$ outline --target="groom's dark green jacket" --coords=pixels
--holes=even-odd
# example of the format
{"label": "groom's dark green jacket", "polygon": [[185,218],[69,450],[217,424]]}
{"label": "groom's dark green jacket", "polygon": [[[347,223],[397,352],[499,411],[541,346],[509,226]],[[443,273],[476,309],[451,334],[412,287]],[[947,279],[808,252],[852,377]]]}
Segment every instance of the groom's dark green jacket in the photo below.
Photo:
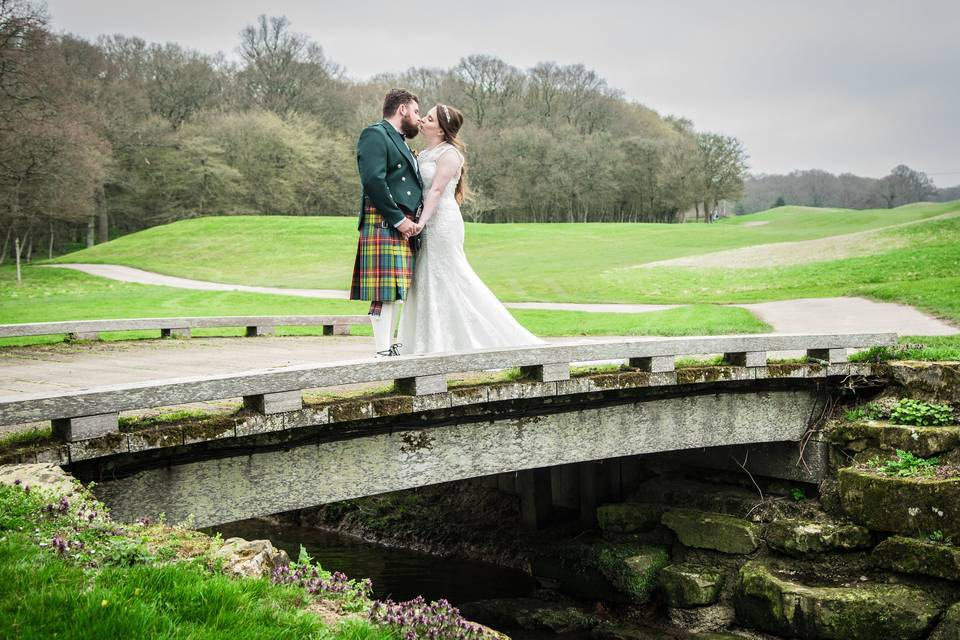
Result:
{"label": "groom's dark green jacket", "polygon": [[[422,181],[413,155],[401,136],[388,121],[383,120],[365,128],[361,133],[357,145],[357,162],[364,196],[392,226],[404,220],[404,211],[415,212],[422,203]],[[363,224],[364,204],[362,198],[358,223],[358,228]]]}

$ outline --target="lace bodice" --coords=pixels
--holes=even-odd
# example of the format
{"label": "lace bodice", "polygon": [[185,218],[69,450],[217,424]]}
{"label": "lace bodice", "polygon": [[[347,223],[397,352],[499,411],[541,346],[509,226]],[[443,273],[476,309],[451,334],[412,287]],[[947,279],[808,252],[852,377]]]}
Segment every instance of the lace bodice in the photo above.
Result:
{"label": "lace bodice", "polygon": [[[444,154],[449,152],[457,155],[460,161],[461,170],[464,159],[459,150],[448,143],[441,143],[433,148],[422,151],[418,154],[417,159],[419,168],[423,182],[424,190],[429,189],[435,176],[437,167],[437,163]],[[456,187],[459,182],[462,171],[458,169],[457,174],[450,180],[443,193],[442,202],[448,198],[454,198]]]}

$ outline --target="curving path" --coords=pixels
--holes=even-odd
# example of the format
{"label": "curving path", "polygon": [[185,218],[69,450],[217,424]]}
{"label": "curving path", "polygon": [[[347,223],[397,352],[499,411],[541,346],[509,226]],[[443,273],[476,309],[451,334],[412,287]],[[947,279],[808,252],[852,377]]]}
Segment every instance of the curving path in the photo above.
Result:
{"label": "curving path", "polygon": [[[729,305],[745,308],[773,327],[775,333],[893,332],[902,335],[952,335],[960,333],[960,329],[907,305],[877,302],[862,298],[847,297],[800,299],[761,303]],[[46,266],[74,269],[92,275],[121,281],[199,290],[222,291],[240,291],[303,297],[333,299],[347,299],[348,291],[324,289],[293,289],[251,286],[202,281],[163,275],[126,266],[102,264],[64,264]],[[508,308],[607,313],[642,313],[674,308],[682,305],[632,304],[601,304],[514,302],[505,304]]]}

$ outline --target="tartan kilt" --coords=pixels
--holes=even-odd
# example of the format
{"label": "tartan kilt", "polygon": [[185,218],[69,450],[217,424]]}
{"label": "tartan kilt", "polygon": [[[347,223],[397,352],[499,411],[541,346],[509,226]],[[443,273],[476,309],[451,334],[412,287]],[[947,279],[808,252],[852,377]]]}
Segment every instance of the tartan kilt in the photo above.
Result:
{"label": "tartan kilt", "polygon": [[[350,294],[350,300],[381,301],[405,300],[411,285],[413,270],[413,253],[408,241],[376,211],[372,204],[365,202],[363,219],[361,224]],[[405,212],[408,219],[413,219],[412,214]]]}

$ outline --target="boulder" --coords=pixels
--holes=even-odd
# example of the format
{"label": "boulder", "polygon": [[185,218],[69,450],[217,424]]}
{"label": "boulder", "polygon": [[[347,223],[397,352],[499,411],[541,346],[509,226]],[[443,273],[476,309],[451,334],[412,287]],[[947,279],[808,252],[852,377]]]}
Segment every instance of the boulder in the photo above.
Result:
{"label": "boulder", "polygon": [[277,566],[290,564],[290,559],[285,551],[276,549],[269,540],[258,540],[248,541],[242,538],[229,538],[224,543],[222,547],[214,552],[213,556],[215,560],[223,560],[223,570],[227,573],[242,576],[265,578],[269,577]]}
{"label": "boulder", "polygon": [[718,513],[705,512],[687,509],[680,509],[665,512],[662,517],[662,523],[675,532],[680,542],[687,546],[724,552],[734,554],[748,554],[756,550],[760,544],[762,527],[746,520]]}
{"label": "boulder", "polygon": [[658,582],[665,595],[670,606],[684,608],[704,606],[712,604],[716,602],[723,584],[723,574],[709,566],[687,563],[666,566],[658,575]]}
{"label": "boulder", "polygon": [[741,624],[779,635],[817,640],[917,640],[926,637],[940,613],[940,607],[925,591],[907,585],[860,582],[853,587],[813,585],[798,581],[794,575],[759,561],[749,561],[741,568],[735,599],[737,618]]}
{"label": "boulder", "polygon": [[960,540],[960,478],[914,477],[902,478],[882,475],[866,470],[850,467],[839,470],[841,508],[849,519],[870,529],[898,533],[910,534],[919,531],[941,531],[948,536]]}
{"label": "boulder", "polygon": [[872,553],[873,559],[879,567],[903,573],[924,575],[956,581],[960,581],[960,549],[952,545],[935,543],[921,539],[897,536],[892,536],[878,545]]}
{"label": "boulder", "polygon": [[956,603],[949,608],[931,635],[928,640],[960,640],[960,603]]}
{"label": "boulder", "polygon": [[76,492],[80,483],[57,464],[47,463],[36,464],[31,463],[0,465],[0,484],[28,486],[32,489],[38,489],[49,491],[58,496],[69,496]]}
{"label": "boulder", "polygon": [[600,529],[608,532],[625,534],[650,531],[659,524],[662,513],[667,509],[663,506],[649,503],[629,503],[607,504],[597,507],[597,518]]}
{"label": "boulder", "polygon": [[896,383],[906,388],[910,397],[938,402],[960,402],[960,362],[925,362],[899,361],[888,363],[888,375]]}
{"label": "boulder", "polygon": [[665,549],[657,546],[627,543],[595,542],[590,544],[570,545],[533,561],[533,573],[537,577],[556,581],[561,591],[571,596],[591,600],[603,600],[617,602],[644,603],[649,601],[656,584],[656,576],[659,570],[669,563],[669,555]]}
{"label": "boulder", "polygon": [[765,539],[768,546],[783,553],[793,556],[802,556],[833,551],[846,551],[870,547],[872,541],[870,531],[863,527],[849,523],[834,523],[806,521],[794,519],[776,520],[767,526]]}
{"label": "boulder", "polygon": [[667,609],[667,617],[671,625],[675,628],[679,628],[689,633],[718,633],[735,624],[735,612],[732,606],[728,604],[716,604],[712,605],[690,608],[671,607]]}
{"label": "boulder", "polygon": [[960,444],[960,427],[952,426],[927,426],[895,425],[886,421],[872,420],[865,420],[848,423],[842,422],[831,428],[830,435],[831,441],[853,451],[861,451],[871,448],[878,448],[893,451],[899,449],[908,451],[920,457],[930,457],[957,448]]}

